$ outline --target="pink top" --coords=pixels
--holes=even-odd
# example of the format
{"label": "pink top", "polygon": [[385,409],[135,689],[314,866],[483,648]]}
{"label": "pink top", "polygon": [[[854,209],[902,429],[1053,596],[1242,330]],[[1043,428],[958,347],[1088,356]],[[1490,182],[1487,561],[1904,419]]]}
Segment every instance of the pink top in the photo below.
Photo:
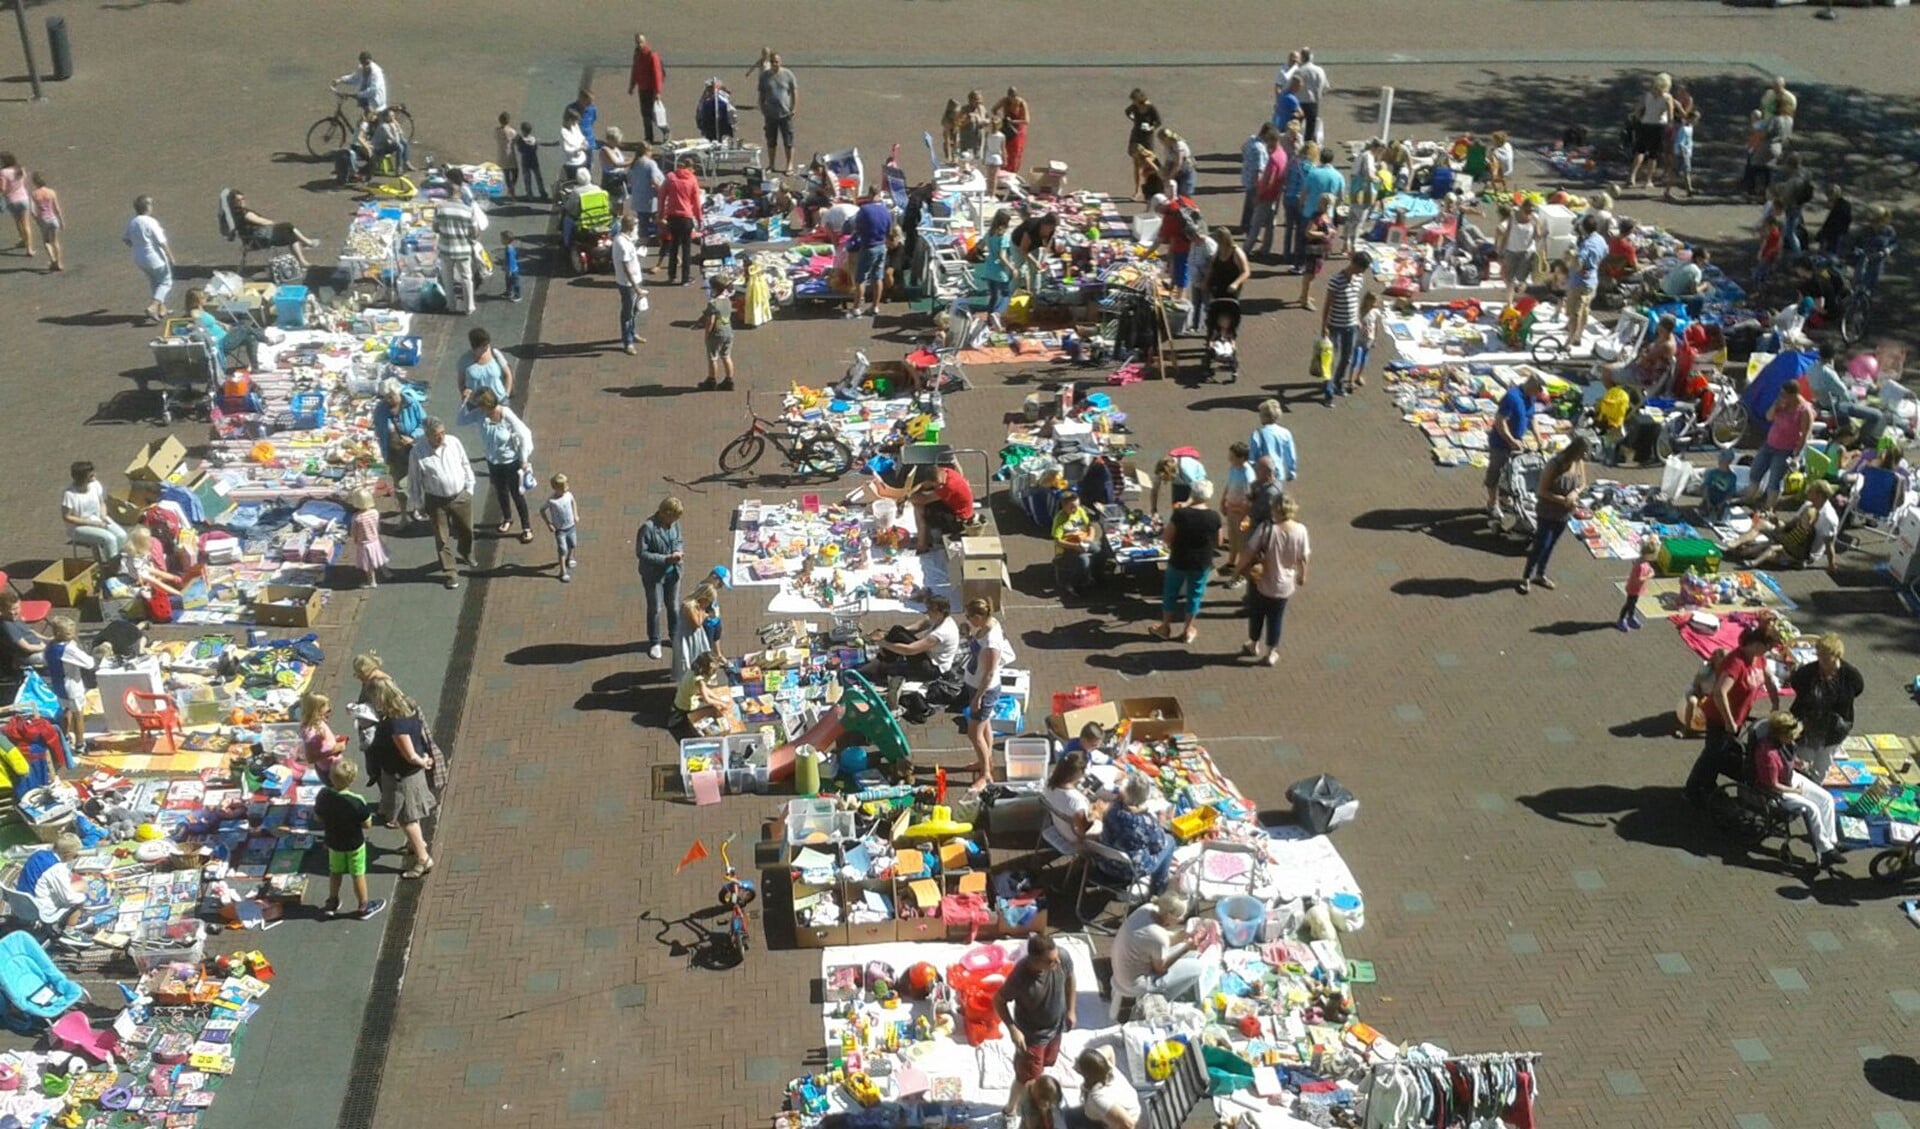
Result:
{"label": "pink top", "polygon": [[1633,564],[1626,581],[1626,593],[1630,596],[1638,596],[1642,593],[1647,582],[1653,576],[1654,568],[1652,563],[1644,559]]}
{"label": "pink top", "polygon": [[28,199],[27,175],[24,168],[0,168],[0,192],[8,202],[16,204],[25,204]]}
{"label": "pink top", "polygon": [[1795,452],[1801,447],[1811,427],[1814,415],[1813,407],[1802,398],[1795,412],[1778,412],[1770,422],[1765,445],[1776,450]]}
{"label": "pink top", "polygon": [[369,509],[355,513],[350,523],[350,538],[357,543],[378,542],[380,538],[379,522],[381,518],[376,510]]}
{"label": "pink top", "polygon": [[57,197],[51,189],[41,188],[35,190],[31,197],[34,214],[42,221],[52,221],[58,218],[57,213]]}

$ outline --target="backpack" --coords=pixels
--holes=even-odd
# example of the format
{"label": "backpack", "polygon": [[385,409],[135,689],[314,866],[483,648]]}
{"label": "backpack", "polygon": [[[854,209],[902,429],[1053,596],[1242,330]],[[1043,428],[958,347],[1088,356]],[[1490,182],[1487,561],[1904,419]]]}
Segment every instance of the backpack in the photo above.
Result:
{"label": "backpack", "polygon": [[1177,218],[1188,241],[1197,242],[1205,237],[1206,231],[1206,224],[1203,216],[1192,204],[1181,203],[1177,209]]}

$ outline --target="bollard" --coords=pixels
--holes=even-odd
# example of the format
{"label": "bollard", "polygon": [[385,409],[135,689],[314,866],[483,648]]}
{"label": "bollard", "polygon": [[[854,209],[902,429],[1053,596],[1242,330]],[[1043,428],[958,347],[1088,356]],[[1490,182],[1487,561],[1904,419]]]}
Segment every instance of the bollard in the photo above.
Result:
{"label": "bollard", "polygon": [[73,73],[71,49],[66,21],[64,17],[54,16],[45,20],[49,43],[52,67],[51,79],[63,81],[71,78]]}

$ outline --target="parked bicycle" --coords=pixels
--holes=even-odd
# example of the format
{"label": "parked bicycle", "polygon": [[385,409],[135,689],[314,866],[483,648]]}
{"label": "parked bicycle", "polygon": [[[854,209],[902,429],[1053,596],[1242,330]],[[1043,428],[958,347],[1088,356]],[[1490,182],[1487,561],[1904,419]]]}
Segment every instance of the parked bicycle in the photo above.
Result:
{"label": "parked bicycle", "polygon": [[747,397],[748,429],[724,446],[717,459],[722,473],[739,474],[757,465],[770,444],[782,454],[788,466],[804,474],[830,479],[839,477],[852,467],[853,453],[825,422],[802,425],[759,417],[752,410],[752,395],[750,391]]}
{"label": "parked bicycle", "polygon": [[[328,158],[344,147],[357,130],[360,119],[354,94],[333,89],[336,104],[332,113],[317,120],[309,128],[306,135],[306,147],[311,156],[318,158]],[[404,104],[393,104],[390,108],[403,135],[410,143],[414,136],[414,122]],[[344,107],[351,102],[356,103],[356,114],[350,117]]]}

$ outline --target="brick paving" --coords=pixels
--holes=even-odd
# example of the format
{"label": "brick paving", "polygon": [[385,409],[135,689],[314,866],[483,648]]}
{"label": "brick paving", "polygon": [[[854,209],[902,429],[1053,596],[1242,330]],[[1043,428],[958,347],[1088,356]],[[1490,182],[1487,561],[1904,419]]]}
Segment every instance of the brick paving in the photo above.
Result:
{"label": "brick paving", "polygon": [[[1518,557],[1463,519],[1478,492],[1468,474],[1439,472],[1375,390],[1331,412],[1303,406],[1289,418],[1303,451],[1305,518],[1316,535],[1313,582],[1290,615],[1285,663],[1275,672],[1223,661],[1238,640],[1231,603],[1209,601],[1193,653],[1151,642],[1149,603],[1059,609],[1044,590],[1045,545],[1007,517],[1017,590],[1009,622],[1037,693],[1099,680],[1111,693],[1170,693],[1225,766],[1256,797],[1322,768],[1337,772],[1363,799],[1362,820],[1339,838],[1372,905],[1353,952],[1376,962],[1361,1014],[1397,1037],[1547,1052],[1547,1125],[1897,1126],[1919,1117],[1901,1067],[1920,995],[1894,900],[1860,876],[1808,885],[1725,844],[1683,810],[1675,787],[1693,753],[1647,722],[1669,711],[1692,661],[1662,630],[1625,637],[1596,627],[1612,614],[1617,567],[1567,549],[1557,592],[1511,593]],[[458,784],[439,833],[441,868],[425,886],[377,1118],[379,1123],[761,1125],[818,1035],[805,983],[816,957],[756,949],[745,968],[718,973],[689,968],[680,921],[710,903],[711,864],[676,877],[672,863],[696,836],[754,838],[773,802],[746,798],[699,810],[654,795],[654,768],[670,760],[664,668],[636,652],[640,610],[628,562],[631,529],[669,489],[689,500],[688,549],[696,560],[722,560],[726,517],[740,498],[763,493],[698,481],[740,425],[741,398],[687,393],[702,372],[690,292],[657,290],[638,361],[591,343],[612,337],[616,298],[602,280],[553,284],[519,351],[543,471],[566,470],[580,486],[586,520],[576,583],[531,574],[545,546],[501,545],[471,654],[435,655],[454,636],[418,591],[384,595],[362,633],[396,650],[411,636],[403,682],[430,683],[449,658],[470,663]],[[317,84],[347,68],[335,15],[306,9],[275,12],[280,31],[309,40],[293,63],[235,51],[205,26],[231,26],[252,8],[227,0],[71,12],[83,74],[40,108],[0,103],[0,131],[31,167],[52,167],[73,213],[75,270],[59,279],[0,274],[0,321],[15,364],[0,411],[31,416],[46,452],[11,464],[11,559],[47,549],[49,499],[75,453],[111,462],[153,432],[123,375],[146,364],[144,334],[110,326],[133,286],[115,235],[134,191],[155,191],[185,260],[213,263],[212,194],[233,181],[312,233],[338,234],[338,197],[302,191],[316,168],[269,161],[324,106]],[[1800,14],[1641,4],[1602,27],[1573,5],[1484,5],[1475,20],[1408,26],[1432,8],[1383,4],[1394,32],[1305,15],[1261,39],[1311,38],[1350,91],[1391,81],[1401,90],[1400,126],[1458,123],[1474,106],[1528,113],[1534,133],[1558,132],[1555,92],[1600,90],[1631,62],[1758,84],[1707,52],[1743,49],[1750,34],[1795,74],[1842,74],[1872,100],[1915,94],[1910,70],[1894,65],[1906,13],[1854,13],[1815,36]],[[1230,64],[1184,69],[1102,65],[1120,50],[1088,49],[1075,67],[995,70],[992,60],[1057,63],[1018,35],[980,43],[984,28],[1021,26],[1032,12],[990,2],[874,26],[859,59],[816,26],[782,42],[807,89],[802,144],[916,138],[940,102],[970,85],[1017,83],[1036,105],[1035,156],[1063,156],[1079,183],[1115,187],[1123,174],[1118,108],[1131,85],[1146,84],[1177,124],[1258,118],[1269,70],[1242,30],[1247,5],[1194,14],[1191,49],[1145,60]],[[430,138],[448,151],[481,152],[495,104],[544,123],[589,63],[619,56],[627,33],[609,6],[525,49],[524,7],[478,2],[457,26],[393,8],[376,47]],[[1246,342],[1250,379],[1229,390],[1139,385],[1120,392],[1149,450],[1189,442],[1218,455],[1271,384],[1294,383],[1312,319],[1271,304],[1294,284],[1257,274]],[[1915,640],[1859,557],[1839,579],[1793,577],[1803,628],[1842,630],[1870,680],[1863,725],[1904,731]],[[810,319],[741,333],[743,379],[770,393],[790,379],[823,380],[869,339],[865,326]],[[709,11],[664,13],[650,32],[685,87],[758,45]],[[216,66],[253,103],[208,139],[203,163],[160,138],[150,106],[203,104]],[[1000,420],[1040,376],[1007,369],[976,370],[977,391],[953,398],[956,442],[996,448]],[[976,72],[809,69],[807,47],[852,61],[901,60],[953,27],[983,64]],[[342,952],[301,1000],[319,1023],[357,1015],[370,961]],[[281,1104],[302,1125],[333,1120],[299,1102],[284,1076],[323,1061],[291,1028],[269,1046],[290,1069],[252,1084],[247,1108]],[[1745,209],[1623,208],[1713,240],[1733,240]],[[117,85],[144,43],[165,44],[177,66]],[[1198,151],[1232,153],[1240,128],[1188,129]],[[1148,23],[1132,6],[1068,5],[1066,16]],[[743,633],[759,617],[754,590],[734,593],[728,621]],[[1491,40],[1555,62],[1486,65]],[[1371,111],[1346,98],[1331,112],[1336,137]],[[72,151],[81,136],[125,155],[105,167]],[[961,743],[943,726],[912,734],[923,749]],[[1382,37],[1431,62],[1390,66]],[[877,334],[890,348],[912,329],[883,317]],[[1231,168],[1206,161],[1203,186],[1231,184]],[[631,126],[632,109],[612,105],[608,119]]]}

